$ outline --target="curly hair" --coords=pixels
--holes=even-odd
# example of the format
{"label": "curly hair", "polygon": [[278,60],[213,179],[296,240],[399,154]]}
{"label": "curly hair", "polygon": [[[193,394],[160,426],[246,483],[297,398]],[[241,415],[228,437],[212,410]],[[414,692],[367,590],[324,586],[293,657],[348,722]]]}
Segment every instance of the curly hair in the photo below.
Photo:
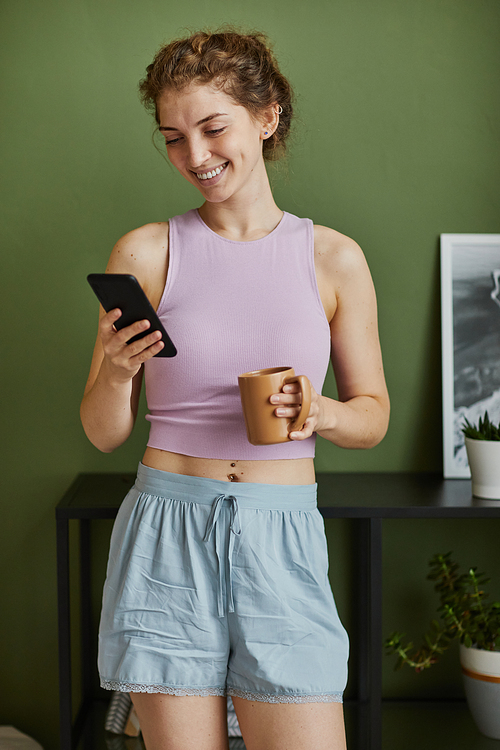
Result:
{"label": "curly hair", "polygon": [[263,155],[266,160],[277,160],[285,150],[285,142],[289,134],[293,111],[293,91],[288,81],[281,73],[265,35],[259,32],[243,34],[233,30],[226,30],[213,33],[202,31],[194,33],[191,37],[172,41],[158,51],[139,87],[142,103],[155,117],[158,124],[157,102],[164,90],[170,88],[179,90],[193,82],[204,84],[214,82],[239,105],[244,106],[253,118],[257,119],[273,105],[281,107],[279,123],[275,132],[263,142]]}

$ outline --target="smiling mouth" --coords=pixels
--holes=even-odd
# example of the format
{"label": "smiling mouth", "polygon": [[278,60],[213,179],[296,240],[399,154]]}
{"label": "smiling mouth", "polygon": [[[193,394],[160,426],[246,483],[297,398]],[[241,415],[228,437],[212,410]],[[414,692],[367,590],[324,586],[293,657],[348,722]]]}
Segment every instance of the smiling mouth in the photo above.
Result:
{"label": "smiling mouth", "polygon": [[199,180],[208,180],[213,178],[217,176],[222,173],[227,166],[228,166],[229,162],[225,162],[224,164],[210,171],[201,173],[195,173]]}

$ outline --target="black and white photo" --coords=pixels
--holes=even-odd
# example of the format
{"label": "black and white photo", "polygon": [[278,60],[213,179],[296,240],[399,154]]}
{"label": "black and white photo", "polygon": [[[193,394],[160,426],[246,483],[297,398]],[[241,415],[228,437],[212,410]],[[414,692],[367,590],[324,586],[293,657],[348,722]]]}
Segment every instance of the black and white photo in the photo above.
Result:
{"label": "black and white photo", "polygon": [[471,477],[461,428],[466,417],[473,424],[487,411],[491,421],[500,422],[500,234],[441,234],[442,345],[444,475],[448,478]]}

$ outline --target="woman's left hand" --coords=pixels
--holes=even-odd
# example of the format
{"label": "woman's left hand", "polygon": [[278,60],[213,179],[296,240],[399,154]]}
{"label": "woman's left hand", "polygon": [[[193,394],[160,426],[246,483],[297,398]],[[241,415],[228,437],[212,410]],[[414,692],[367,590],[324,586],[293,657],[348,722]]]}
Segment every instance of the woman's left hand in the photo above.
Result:
{"label": "woman's left hand", "polygon": [[[278,417],[296,420],[300,412],[301,404],[301,391],[299,383],[292,383],[284,386],[281,393],[273,394],[270,398],[271,403],[278,405],[274,412]],[[300,430],[290,432],[289,437],[293,440],[303,440],[309,438],[318,428],[321,418],[322,411],[321,396],[318,395],[311,384],[311,404],[308,417]]]}

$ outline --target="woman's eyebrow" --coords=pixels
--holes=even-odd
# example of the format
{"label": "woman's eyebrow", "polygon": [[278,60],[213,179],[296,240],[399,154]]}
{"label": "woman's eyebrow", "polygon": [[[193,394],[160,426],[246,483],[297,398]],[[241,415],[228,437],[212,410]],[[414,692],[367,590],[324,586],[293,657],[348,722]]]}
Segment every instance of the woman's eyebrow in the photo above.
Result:
{"label": "woman's eyebrow", "polygon": [[[202,119],[196,123],[196,127],[207,122],[220,116],[227,116],[226,113],[215,113]],[[174,131],[178,129],[172,127],[166,126],[161,126],[160,124],[159,129],[161,131]]]}

